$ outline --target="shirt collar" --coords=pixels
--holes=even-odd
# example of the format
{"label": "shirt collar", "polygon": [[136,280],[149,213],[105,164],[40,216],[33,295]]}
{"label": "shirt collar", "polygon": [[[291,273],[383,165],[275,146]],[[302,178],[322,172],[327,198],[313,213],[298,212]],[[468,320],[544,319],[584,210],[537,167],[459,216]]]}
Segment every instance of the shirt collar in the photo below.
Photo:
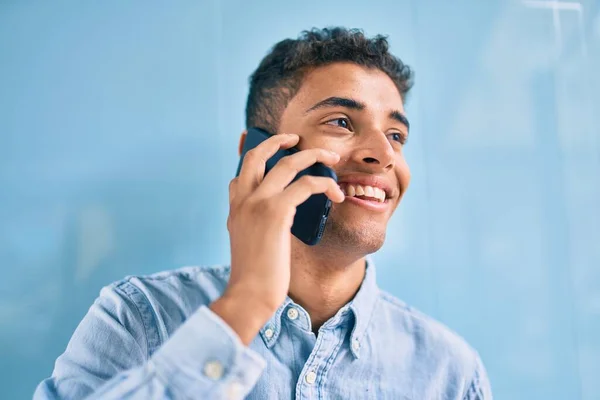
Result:
{"label": "shirt collar", "polygon": [[[364,279],[357,293],[353,299],[336,313],[326,324],[336,324],[348,316],[348,309],[353,313],[351,340],[350,346],[353,355],[358,358],[360,354],[361,343],[367,329],[377,301],[379,290],[376,283],[376,278],[375,265],[369,256],[366,261],[366,270]],[[282,325],[282,317],[286,311],[291,307],[295,307],[300,310],[300,317],[305,319],[307,326],[309,326],[308,316],[304,310],[288,297],[277,310],[265,326],[261,329],[260,334],[267,347],[270,348],[275,344],[280,334]]]}
{"label": "shirt collar", "polygon": [[360,350],[364,335],[368,327],[376,305],[379,295],[379,289],[376,282],[376,276],[375,265],[369,256],[366,261],[367,266],[365,276],[359,290],[354,298],[349,304],[349,306],[355,316],[355,321],[351,336],[351,349],[354,356],[358,358],[360,354]]}

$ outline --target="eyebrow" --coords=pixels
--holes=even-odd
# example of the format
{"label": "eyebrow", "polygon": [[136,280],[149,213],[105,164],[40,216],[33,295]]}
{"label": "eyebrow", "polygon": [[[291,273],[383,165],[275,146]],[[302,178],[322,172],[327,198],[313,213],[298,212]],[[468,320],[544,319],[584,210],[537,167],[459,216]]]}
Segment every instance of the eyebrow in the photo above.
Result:
{"label": "eyebrow", "polygon": [[318,109],[330,107],[343,107],[356,110],[364,110],[367,106],[363,103],[350,98],[336,97],[330,97],[317,103],[305,111],[308,113]]}
{"label": "eyebrow", "polygon": [[[308,113],[318,109],[324,108],[335,107],[342,107],[354,110],[361,111],[365,109],[366,105],[359,101],[349,98],[339,97],[330,97],[317,103],[308,109],[307,109],[305,113]],[[390,111],[389,118],[393,119],[405,125],[408,130],[410,125],[408,120],[406,116],[398,110]]]}
{"label": "eyebrow", "polygon": [[408,120],[406,116],[400,112],[396,110],[397,111],[392,111],[389,116],[391,118],[405,125],[408,131],[410,129],[410,125]]}

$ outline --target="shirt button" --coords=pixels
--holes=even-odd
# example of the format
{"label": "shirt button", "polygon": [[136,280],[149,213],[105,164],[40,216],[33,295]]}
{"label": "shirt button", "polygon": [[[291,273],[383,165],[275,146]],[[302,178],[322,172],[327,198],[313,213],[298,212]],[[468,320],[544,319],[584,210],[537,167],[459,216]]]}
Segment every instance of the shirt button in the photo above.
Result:
{"label": "shirt button", "polygon": [[223,374],[223,368],[222,364],[218,361],[211,361],[206,363],[203,370],[205,375],[209,378],[213,380],[217,380],[221,378]]}
{"label": "shirt button", "polygon": [[267,328],[264,333],[267,338],[270,339],[273,337],[274,333],[273,329],[269,328]]}
{"label": "shirt button", "polygon": [[287,311],[287,315],[290,320],[295,320],[298,318],[299,314],[297,309],[295,308],[291,308]]}
{"label": "shirt button", "polygon": [[354,340],[352,343],[352,349],[356,352],[358,352],[360,349],[360,344],[358,340]]}
{"label": "shirt button", "polygon": [[316,374],[314,371],[310,371],[305,375],[305,379],[307,383],[312,385],[316,380],[317,375]]}

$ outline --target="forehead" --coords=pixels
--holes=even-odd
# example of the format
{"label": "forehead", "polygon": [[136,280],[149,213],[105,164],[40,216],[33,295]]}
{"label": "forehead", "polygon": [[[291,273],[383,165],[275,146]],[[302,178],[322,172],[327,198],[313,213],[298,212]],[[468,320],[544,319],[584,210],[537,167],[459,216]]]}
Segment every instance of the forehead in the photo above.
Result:
{"label": "forehead", "polygon": [[403,103],[401,95],[391,78],[381,70],[374,68],[368,68],[350,63],[335,63],[327,66],[315,68],[306,75],[300,89],[293,100],[306,108],[326,98],[333,96],[351,98],[366,104],[368,110],[374,111],[379,110],[387,113],[391,110],[404,111]]}

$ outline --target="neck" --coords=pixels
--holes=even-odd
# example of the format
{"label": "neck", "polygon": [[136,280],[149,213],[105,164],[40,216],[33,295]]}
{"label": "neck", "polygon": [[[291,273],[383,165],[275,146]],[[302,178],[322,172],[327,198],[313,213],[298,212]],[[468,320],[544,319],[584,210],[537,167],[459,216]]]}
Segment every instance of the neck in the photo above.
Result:
{"label": "neck", "polygon": [[307,246],[294,240],[292,251],[291,276],[289,294],[290,298],[305,309],[310,314],[313,332],[317,332],[320,327],[355,296],[364,278],[366,265],[365,258],[349,257],[319,248]]}

